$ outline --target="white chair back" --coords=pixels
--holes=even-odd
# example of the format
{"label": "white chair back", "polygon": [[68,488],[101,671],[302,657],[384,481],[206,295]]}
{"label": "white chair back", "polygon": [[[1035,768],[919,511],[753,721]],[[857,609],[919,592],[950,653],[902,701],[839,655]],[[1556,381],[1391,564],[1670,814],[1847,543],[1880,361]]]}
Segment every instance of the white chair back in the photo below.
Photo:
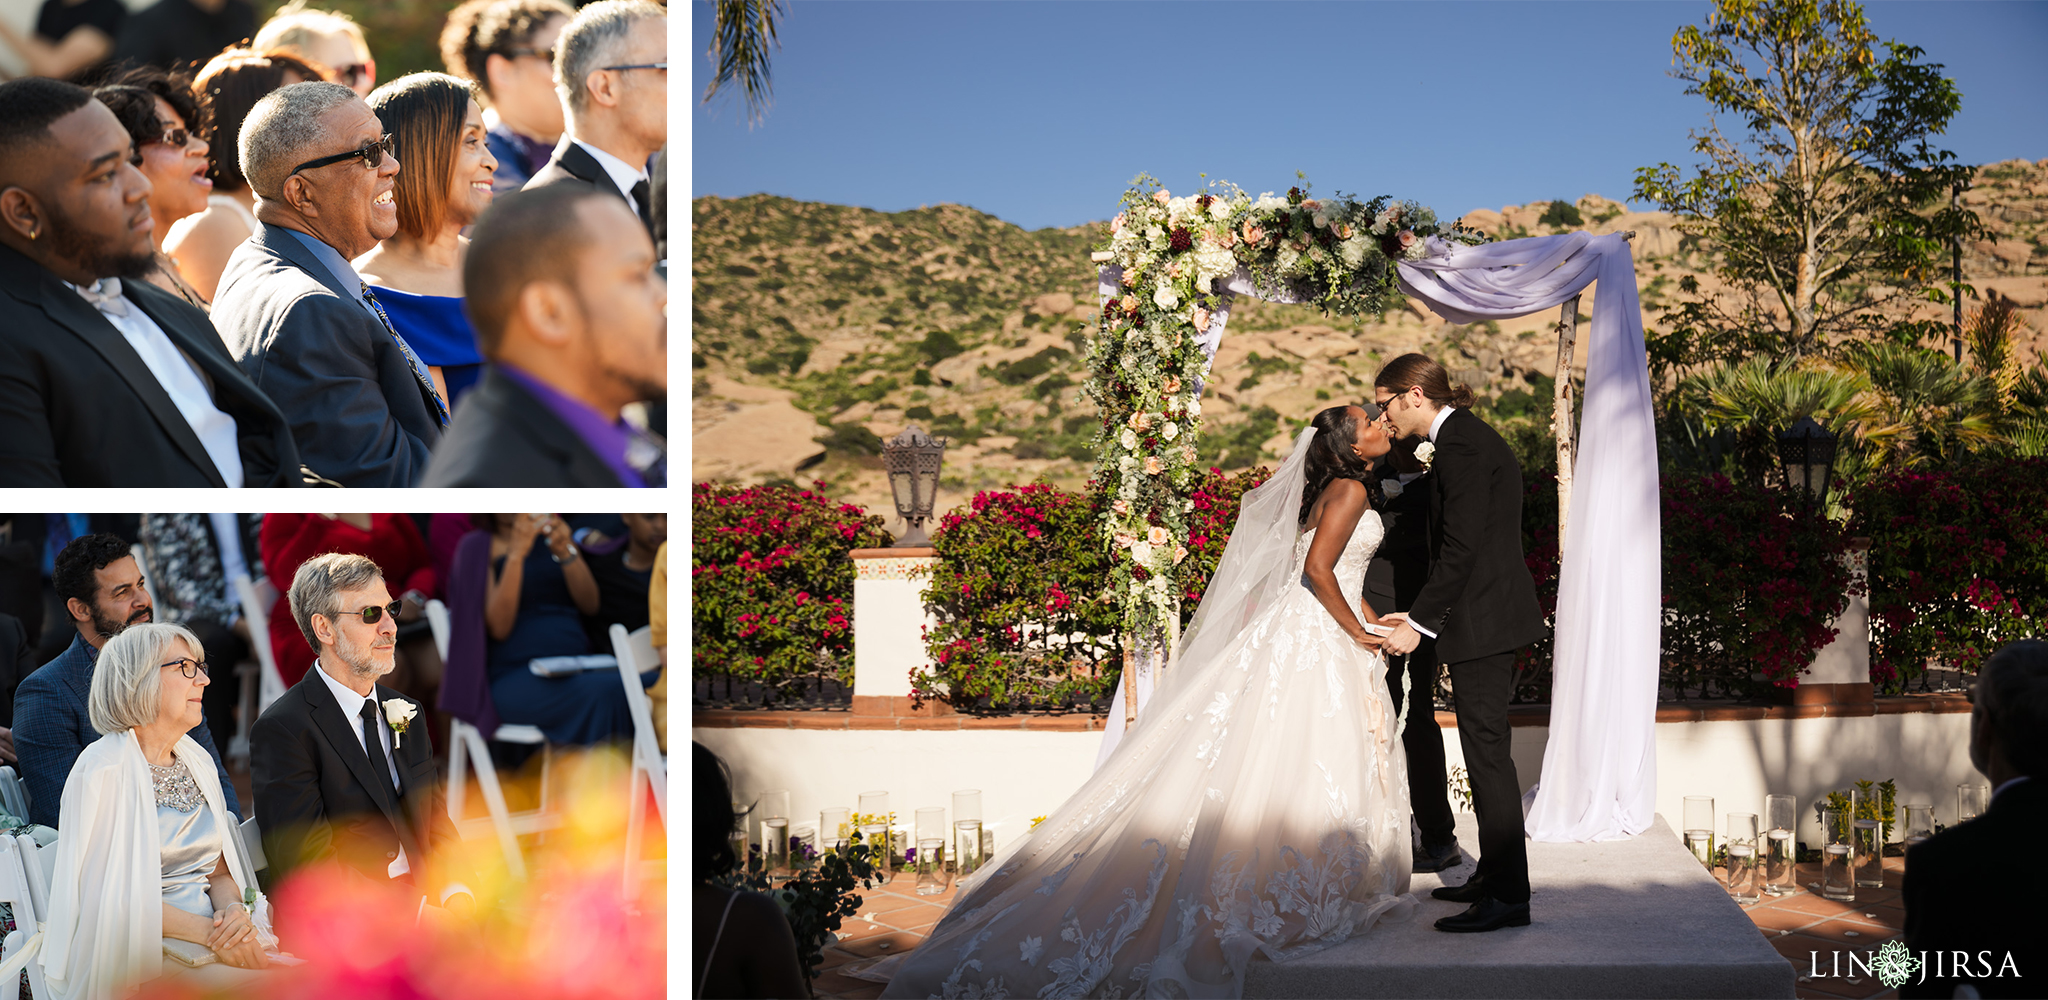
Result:
{"label": "white chair back", "polygon": [[[0,837],[0,901],[8,905],[16,926],[0,943],[0,980],[10,992],[21,971],[27,970],[30,998],[41,1000],[51,996],[40,965],[34,958],[41,945],[40,924],[47,919],[47,889],[38,896],[33,887],[31,872],[42,872],[34,843],[29,837]],[[54,846],[47,852],[54,858]]]}
{"label": "white chair back", "polygon": [[39,847],[29,834],[19,834],[12,838],[26,861],[26,873],[31,896],[34,903],[37,921],[47,919],[51,889],[54,880],[57,845],[54,841],[49,845]]}
{"label": "white chair back", "polygon": [[30,801],[26,787],[12,766],[0,766],[0,808],[26,823],[29,819]]}
{"label": "white chair back", "polygon": [[252,581],[246,573],[237,573],[233,582],[250,629],[251,645],[254,649],[260,666],[259,693],[257,711],[259,715],[287,691],[271,648],[268,615],[277,600],[278,592],[275,586],[267,577],[260,582]]}
{"label": "white chair back", "polygon": [[614,623],[608,629],[634,726],[632,758],[633,764],[628,783],[629,807],[622,892],[628,901],[637,899],[647,868],[660,862],[646,862],[640,857],[646,822],[644,782],[653,795],[658,813],[666,823],[666,768],[652,723],[651,704],[639,675],[661,665],[651,640],[651,628],[644,626],[629,634],[623,625]]}
{"label": "white chair back", "polygon": [[446,604],[438,599],[430,599],[424,609],[425,616],[429,624],[439,656],[444,664],[448,658],[451,629],[451,616]]}
{"label": "white chair back", "polygon": [[245,856],[249,859],[252,871],[261,871],[267,868],[267,859],[263,849],[260,832],[256,819],[253,815],[239,824],[238,833]]}

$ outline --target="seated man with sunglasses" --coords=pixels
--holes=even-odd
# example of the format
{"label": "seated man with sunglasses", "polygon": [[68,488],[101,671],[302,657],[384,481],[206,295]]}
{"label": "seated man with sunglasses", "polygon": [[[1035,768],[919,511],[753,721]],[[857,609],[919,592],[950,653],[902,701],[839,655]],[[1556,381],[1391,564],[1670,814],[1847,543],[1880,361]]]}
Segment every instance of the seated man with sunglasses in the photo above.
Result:
{"label": "seated man with sunglasses", "polygon": [[417,482],[448,420],[447,407],[430,382],[426,366],[396,330],[350,262],[398,231],[393,182],[400,167],[379,119],[359,96],[339,84],[308,82],[279,88],[255,104],[239,136],[240,165],[257,199],[258,231],[233,253],[223,274],[211,318],[248,376],[284,410],[302,461],[311,475],[345,486],[411,486]]}
{"label": "seated man with sunglasses", "polygon": [[430,882],[429,855],[456,836],[443,805],[425,712],[420,703],[376,681],[393,669],[400,602],[392,599],[377,564],[362,555],[330,553],[305,561],[296,573],[288,593],[292,615],[319,656],[313,669],[260,716],[251,733],[251,757],[258,822],[273,881],[304,865],[330,864],[393,890],[415,904],[422,893],[443,904],[468,889],[455,882]]}
{"label": "seated man with sunglasses", "polygon": [[560,183],[579,183],[626,198],[652,235],[652,188],[647,163],[666,143],[666,9],[647,0],[600,0],[580,10],[558,37],[554,59],[556,87],[566,109],[566,142],[559,143],[550,161],[525,184],[528,189]]}

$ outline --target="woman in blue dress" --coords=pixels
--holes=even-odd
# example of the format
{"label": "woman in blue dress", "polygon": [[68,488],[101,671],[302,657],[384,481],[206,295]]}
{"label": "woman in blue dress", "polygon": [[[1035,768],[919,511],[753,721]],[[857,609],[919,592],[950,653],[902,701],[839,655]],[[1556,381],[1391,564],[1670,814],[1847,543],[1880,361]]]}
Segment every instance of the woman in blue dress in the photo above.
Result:
{"label": "woman in blue dress", "polygon": [[[536,676],[529,667],[534,659],[592,653],[582,617],[599,611],[599,589],[564,520],[553,514],[491,514],[491,566],[485,601],[486,661],[492,699],[502,722],[539,726],[552,744],[587,745],[632,735],[633,724],[617,669],[588,670],[555,677]],[[643,684],[653,681],[653,673],[643,677]]]}
{"label": "woman in blue dress", "polygon": [[400,77],[372,92],[367,100],[393,138],[393,149],[403,166],[394,188],[399,231],[353,262],[399,333],[426,364],[437,389],[452,407],[477,380],[483,360],[471,325],[463,310],[462,263],[469,241],[461,234],[490,205],[496,160],[488,148],[483,116],[470,83],[443,73],[421,72]]}

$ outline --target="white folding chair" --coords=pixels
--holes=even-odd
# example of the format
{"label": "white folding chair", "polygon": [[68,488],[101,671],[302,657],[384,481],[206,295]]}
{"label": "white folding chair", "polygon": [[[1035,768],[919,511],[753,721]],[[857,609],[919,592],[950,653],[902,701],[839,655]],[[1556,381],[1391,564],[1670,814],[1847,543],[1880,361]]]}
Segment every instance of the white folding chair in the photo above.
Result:
{"label": "white folding chair", "polygon": [[29,821],[29,809],[30,805],[26,787],[12,766],[0,766],[0,808],[4,808],[8,813],[25,822]]}
{"label": "white folding chair", "polygon": [[[244,730],[253,725],[253,720],[285,693],[288,686],[283,682],[270,642],[268,615],[279,595],[275,586],[268,577],[261,581],[252,581],[246,573],[237,573],[232,583],[241,602],[259,667],[259,683],[254,686],[245,682],[243,688]],[[256,702],[251,704],[252,692]]]}
{"label": "white folding chair", "polygon": [[[562,819],[549,811],[547,791],[551,757],[544,735],[537,727],[525,725],[500,725],[490,738],[502,742],[541,746],[543,757],[539,808],[515,813],[509,811],[487,743],[478,729],[458,718],[451,718],[450,748],[450,776],[446,794],[449,816],[458,833],[466,839],[488,830],[495,833],[510,870],[516,878],[525,879],[526,870],[516,837],[522,834],[539,832],[559,826]],[[447,662],[451,624],[450,613],[442,601],[430,600],[425,611],[442,661]],[[489,815],[473,820],[465,819],[468,769],[473,764]]]}
{"label": "white folding chair", "polygon": [[[0,901],[8,904],[17,928],[0,941],[0,987],[11,992],[20,972],[27,969],[30,995],[35,1000],[43,1000],[51,996],[39,962],[33,961],[42,944],[41,925],[47,918],[47,881],[39,903],[31,872],[42,873],[35,846],[31,839],[0,836]],[[54,845],[49,852],[54,858]]]}
{"label": "white folding chair", "polygon": [[629,813],[626,842],[625,895],[628,900],[636,898],[643,868],[639,861],[646,819],[643,786],[651,789],[661,821],[666,824],[666,771],[651,717],[651,703],[639,675],[660,665],[659,657],[652,644],[650,625],[628,633],[622,624],[613,623],[608,630],[634,726],[631,774],[629,778]]}
{"label": "white folding chair", "polygon": [[245,856],[249,859],[252,871],[261,871],[267,868],[267,858],[264,852],[256,818],[253,815],[239,824],[238,832]]}

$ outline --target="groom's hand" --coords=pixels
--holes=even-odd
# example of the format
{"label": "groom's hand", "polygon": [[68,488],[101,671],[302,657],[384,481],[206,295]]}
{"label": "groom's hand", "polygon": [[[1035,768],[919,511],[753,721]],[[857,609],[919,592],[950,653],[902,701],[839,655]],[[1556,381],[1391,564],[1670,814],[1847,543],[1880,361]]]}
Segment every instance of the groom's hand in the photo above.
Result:
{"label": "groom's hand", "polygon": [[1385,645],[1386,650],[1397,655],[1405,655],[1414,651],[1419,646],[1421,635],[1404,619],[1398,625],[1391,635],[1387,637]]}

